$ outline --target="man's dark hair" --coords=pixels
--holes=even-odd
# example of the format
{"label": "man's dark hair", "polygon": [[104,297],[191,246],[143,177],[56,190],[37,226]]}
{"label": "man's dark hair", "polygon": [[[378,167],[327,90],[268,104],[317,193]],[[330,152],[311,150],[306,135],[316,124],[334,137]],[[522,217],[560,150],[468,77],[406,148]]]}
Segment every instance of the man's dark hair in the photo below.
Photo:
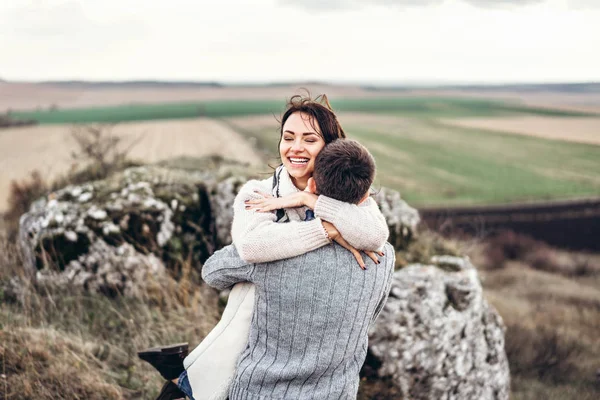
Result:
{"label": "man's dark hair", "polygon": [[316,157],[313,176],[317,190],[321,194],[344,202],[358,204],[369,190],[373,182],[376,168],[374,159],[367,149],[356,141],[347,139],[338,139],[326,145]]}

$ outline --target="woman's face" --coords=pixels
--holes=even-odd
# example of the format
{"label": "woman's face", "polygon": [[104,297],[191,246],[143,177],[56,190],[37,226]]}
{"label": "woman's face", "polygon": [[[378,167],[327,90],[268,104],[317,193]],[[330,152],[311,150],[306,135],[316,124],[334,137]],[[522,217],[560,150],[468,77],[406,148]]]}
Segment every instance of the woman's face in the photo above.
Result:
{"label": "woman's face", "polygon": [[325,145],[324,140],[312,125],[318,128],[316,121],[311,125],[310,117],[306,114],[297,112],[290,115],[283,126],[282,132],[282,136],[279,147],[280,155],[284,166],[289,173],[296,187],[301,190],[305,189],[309,178],[311,177],[314,170],[314,162],[316,157]]}

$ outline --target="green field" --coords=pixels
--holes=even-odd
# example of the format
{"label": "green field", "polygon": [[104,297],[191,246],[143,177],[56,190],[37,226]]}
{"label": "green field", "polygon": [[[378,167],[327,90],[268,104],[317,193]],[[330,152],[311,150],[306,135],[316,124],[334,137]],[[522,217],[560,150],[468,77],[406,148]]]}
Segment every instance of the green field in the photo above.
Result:
{"label": "green field", "polygon": [[[377,125],[370,120],[362,123],[354,118],[351,123],[344,123],[344,128],[350,137],[358,140],[369,148],[376,159],[378,168],[377,185],[399,189],[404,199],[417,206],[434,205],[484,204],[536,200],[596,196],[600,195],[600,146],[573,143],[474,129],[447,126],[431,120],[421,119],[389,118]],[[271,123],[254,124],[248,120],[234,118],[229,120],[233,127],[266,150],[268,162],[276,163],[278,135],[275,120]]]}
{"label": "green field", "polygon": [[[18,112],[11,113],[15,118],[35,120],[42,124],[82,123],[99,122],[111,123],[116,122],[167,119],[196,118],[200,116],[218,118],[247,115],[268,114],[280,115],[284,106],[284,100],[247,100],[245,101],[214,101],[154,104],[136,104],[106,107]],[[332,100],[332,105],[337,112],[354,111],[400,115],[405,117],[426,118],[496,117],[525,114],[530,115],[561,116],[585,116],[589,114],[579,112],[530,107],[516,103],[478,99],[442,97],[386,97],[382,98],[344,99]]]}
{"label": "green field", "polygon": [[[378,164],[378,185],[391,187],[400,191],[405,199],[418,206],[431,205],[484,204],[534,200],[596,196],[600,194],[600,146],[579,144],[496,132],[443,125],[439,120],[444,118],[495,117],[526,115],[566,117],[596,116],[579,112],[530,107],[517,103],[478,99],[439,97],[383,97],[385,98],[339,99],[331,102],[347,133],[365,144],[375,156]],[[254,101],[213,101],[209,102],[131,105],[97,108],[26,112],[13,113],[16,118],[35,119],[42,124],[106,122],[205,117],[218,118],[232,125],[234,129],[251,140],[265,154],[265,161],[276,163],[278,134],[275,116],[279,116],[284,106],[284,101],[258,100]]]}

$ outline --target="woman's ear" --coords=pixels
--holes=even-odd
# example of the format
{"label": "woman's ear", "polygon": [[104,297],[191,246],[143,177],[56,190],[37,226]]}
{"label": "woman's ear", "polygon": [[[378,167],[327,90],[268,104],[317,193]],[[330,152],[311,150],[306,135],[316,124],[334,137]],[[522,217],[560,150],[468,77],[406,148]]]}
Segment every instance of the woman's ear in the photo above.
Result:
{"label": "woman's ear", "polygon": [[316,185],[314,180],[311,176],[308,180],[307,184],[306,191],[313,194],[317,194],[316,189]]}

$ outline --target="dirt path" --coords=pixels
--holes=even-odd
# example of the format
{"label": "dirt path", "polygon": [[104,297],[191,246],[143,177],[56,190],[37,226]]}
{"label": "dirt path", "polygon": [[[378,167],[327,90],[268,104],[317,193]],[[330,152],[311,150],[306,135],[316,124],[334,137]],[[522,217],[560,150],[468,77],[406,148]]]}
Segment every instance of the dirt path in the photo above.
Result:
{"label": "dirt path", "polygon": [[[221,122],[210,119],[191,119],[187,120],[152,121],[119,124],[112,129],[113,134],[121,137],[124,146],[140,138],[139,142],[130,153],[131,157],[149,163],[180,156],[201,156],[215,154],[253,164],[260,164],[261,160],[252,147],[243,137]],[[26,178],[34,168],[40,170],[45,179],[51,179],[68,171],[72,163],[70,155],[76,148],[75,143],[71,136],[72,125],[47,125],[41,126],[5,129],[0,131],[0,213],[5,210],[11,180]]]}
{"label": "dirt path", "polygon": [[600,118],[565,118],[530,116],[524,117],[500,118],[479,118],[447,119],[441,120],[445,124],[466,127],[506,132],[558,140],[562,140],[581,143],[600,145]]}

